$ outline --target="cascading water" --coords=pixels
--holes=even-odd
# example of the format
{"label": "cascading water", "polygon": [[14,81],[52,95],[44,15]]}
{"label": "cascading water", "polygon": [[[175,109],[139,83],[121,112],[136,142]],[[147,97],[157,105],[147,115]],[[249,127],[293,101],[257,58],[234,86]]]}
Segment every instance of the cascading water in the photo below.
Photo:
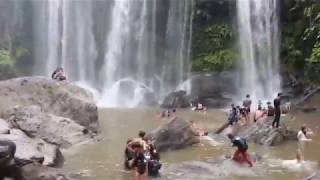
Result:
{"label": "cascading water", "polygon": [[35,45],[37,61],[35,67],[34,73],[38,75],[45,75],[49,76],[56,67],[60,66],[64,67],[68,80],[80,82],[85,87],[98,91],[101,106],[120,106],[130,107],[139,105],[147,95],[153,94],[154,99],[160,100],[168,92],[174,90],[185,78],[189,70],[188,59],[189,61],[192,26],[192,12],[193,0],[168,0],[164,1],[156,0],[103,0],[99,1],[77,0],[47,0],[41,1],[33,0],[36,23],[34,27],[37,39]]}
{"label": "cascading water", "polygon": [[74,81],[85,82],[92,85],[96,79],[95,68],[95,63],[97,54],[94,39],[93,30],[92,32],[93,23],[91,3],[88,1],[53,0],[48,0],[46,1],[34,1],[36,8],[35,14],[38,24],[36,28],[36,34],[39,39],[36,47],[37,61],[34,72],[38,74],[50,76],[53,71],[59,66],[63,67],[69,79]]}
{"label": "cascading water", "polygon": [[240,90],[239,94],[242,98],[246,94],[250,94],[253,100],[269,100],[273,98],[276,93],[280,91],[279,62],[279,45],[278,38],[279,40],[278,25],[278,11],[277,0],[237,0],[237,10],[239,34],[240,41],[241,59],[240,63],[241,69]]}
{"label": "cascading water", "polygon": [[111,29],[107,37],[104,66],[105,78],[103,95],[101,101],[101,105],[114,106],[135,106],[139,104],[147,93],[153,93],[157,95],[157,99],[162,98],[167,92],[175,89],[177,85],[183,81],[184,75],[188,70],[188,62],[190,51],[191,18],[192,9],[192,0],[187,0],[183,1],[177,0],[169,0],[169,10],[165,17],[165,21],[159,17],[162,13],[158,11],[158,3],[161,1],[153,0],[138,0],[134,1],[130,0],[115,0],[112,14],[112,22]]}

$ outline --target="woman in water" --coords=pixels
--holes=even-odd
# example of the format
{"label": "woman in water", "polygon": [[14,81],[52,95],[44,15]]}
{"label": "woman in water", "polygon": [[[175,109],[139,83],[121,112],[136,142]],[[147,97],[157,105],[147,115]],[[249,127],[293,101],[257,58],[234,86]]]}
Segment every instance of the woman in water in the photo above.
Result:
{"label": "woman in water", "polygon": [[301,159],[303,162],[304,158],[305,142],[312,141],[312,139],[310,137],[313,133],[310,128],[308,128],[304,125],[303,125],[297,135],[298,143],[298,150],[301,154]]}

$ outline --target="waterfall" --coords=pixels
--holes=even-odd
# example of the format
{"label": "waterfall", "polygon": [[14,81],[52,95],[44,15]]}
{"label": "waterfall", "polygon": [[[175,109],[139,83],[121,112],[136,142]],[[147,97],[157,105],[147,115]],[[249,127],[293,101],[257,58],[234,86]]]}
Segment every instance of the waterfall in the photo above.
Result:
{"label": "waterfall", "polygon": [[[192,0],[179,1],[181,0],[170,0],[167,14],[158,11],[158,6],[159,0],[138,0],[134,1],[130,0],[115,0],[112,15],[112,22],[111,29],[107,36],[104,64],[105,79],[103,95],[100,103],[109,106],[137,106],[147,93],[155,93],[157,99],[163,98],[166,93],[175,89],[184,79],[185,73],[188,72],[188,63],[190,51],[190,38],[192,23],[191,25]],[[160,19],[159,15],[164,16],[165,20]]]}
{"label": "waterfall", "polygon": [[34,1],[35,6],[36,26],[35,31],[37,39],[36,50],[36,60],[37,60],[34,72],[36,74],[50,76],[53,71],[59,66],[63,67],[69,80],[74,81],[85,82],[93,85],[96,79],[95,68],[95,63],[97,54],[95,44],[94,37],[92,29],[93,23],[91,3],[88,1],[53,0],[52,0],[45,1]]}
{"label": "waterfall", "polygon": [[237,0],[237,14],[239,34],[239,40],[241,56],[240,66],[241,71],[240,82],[239,86],[241,98],[243,98],[246,94],[250,94],[253,100],[270,100],[275,97],[276,93],[280,91],[279,60],[279,34],[278,4],[278,0]]}
{"label": "waterfall", "polygon": [[176,89],[178,85],[186,79],[189,71],[190,48],[192,29],[192,14],[193,0],[103,0],[97,1],[79,0],[75,1],[71,0],[32,0],[34,5],[34,27],[36,40],[35,47],[35,59],[34,74],[50,76],[54,69],[59,66],[64,67],[68,80],[79,82],[85,87],[94,90],[95,94],[99,94],[99,104],[103,106],[122,107],[131,107],[139,105],[150,93],[156,100],[160,100],[168,93]]}

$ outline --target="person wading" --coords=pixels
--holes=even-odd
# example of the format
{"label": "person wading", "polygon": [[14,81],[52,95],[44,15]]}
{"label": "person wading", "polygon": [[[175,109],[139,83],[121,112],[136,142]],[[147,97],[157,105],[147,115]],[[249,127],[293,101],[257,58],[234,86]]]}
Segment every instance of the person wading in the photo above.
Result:
{"label": "person wading", "polygon": [[243,163],[241,162],[246,161],[249,165],[251,167],[254,165],[249,157],[248,152],[247,154],[248,147],[247,143],[245,139],[238,136],[235,136],[231,134],[228,134],[228,137],[231,141],[233,145],[237,147],[237,149],[234,154],[233,156],[233,160],[238,161],[236,162]]}

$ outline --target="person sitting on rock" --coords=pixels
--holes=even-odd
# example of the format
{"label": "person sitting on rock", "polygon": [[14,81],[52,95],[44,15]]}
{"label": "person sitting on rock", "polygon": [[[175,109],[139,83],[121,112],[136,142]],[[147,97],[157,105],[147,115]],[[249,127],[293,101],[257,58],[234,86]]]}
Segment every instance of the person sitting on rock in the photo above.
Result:
{"label": "person sitting on rock", "polygon": [[52,77],[52,79],[60,81],[62,81],[66,80],[66,76],[65,76],[63,68],[59,67],[53,72]]}
{"label": "person sitting on rock", "polygon": [[254,119],[254,122],[260,121],[265,119],[266,112],[262,110],[262,107],[260,106],[257,107],[259,108],[255,111],[253,119]]}
{"label": "person sitting on rock", "polygon": [[249,165],[251,167],[254,165],[249,157],[248,152],[247,154],[248,147],[247,143],[245,139],[238,136],[235,136],[231,134],[228,134],[228,137],[231,141],[233,145],[237,147],[237,149],[234,154],[232,159],[240,163],[243,163],[241,162],[246,161]]}

